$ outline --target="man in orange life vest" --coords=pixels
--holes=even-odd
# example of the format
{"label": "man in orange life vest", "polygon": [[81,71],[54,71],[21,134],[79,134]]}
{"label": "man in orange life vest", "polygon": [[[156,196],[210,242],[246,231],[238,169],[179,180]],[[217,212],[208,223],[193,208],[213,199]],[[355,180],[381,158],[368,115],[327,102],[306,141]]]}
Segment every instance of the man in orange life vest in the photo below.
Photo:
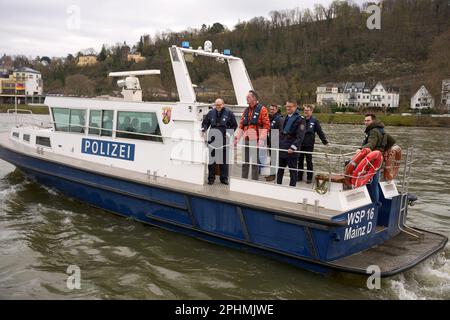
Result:
{"label": "man in orange life vest", "polygon": [[270,122],[267,110],[263,105],[258,102],[258,95],[255,91],[250,90],[247,97],[248,108],[245,109],[241,118],[239,128],[235,137],[235,146],[242,136],[244,139],[244,163],[242,169],[242,178],[248,179],[250,163],[251,164],[252,178],[254,180],[259,180],[259,147],[263,146],[270,128]]}

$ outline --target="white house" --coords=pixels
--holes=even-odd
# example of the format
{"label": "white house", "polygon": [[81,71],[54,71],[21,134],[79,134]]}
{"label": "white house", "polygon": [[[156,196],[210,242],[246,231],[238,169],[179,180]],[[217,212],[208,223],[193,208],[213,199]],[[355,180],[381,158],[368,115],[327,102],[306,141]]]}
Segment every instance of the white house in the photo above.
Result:
{"label": "white house", "polygon": [[345,102],[345,96],[343,90],[344,84],[340,83],[335,83],[331,82],[329,83],[323,84],[317,87],[316,96],[317,96],[316,101],[318,105],[329,104],[327,105],[335,104],[339,106],[343,105]]}
{"label": "white house", "polygon": [[426,87],[422,85],[421,87],[411,99],[411,109],[426,109],[433,108],[434,106],[434,99],[430,93],[426,88]]}
{"label": "white house", "polygon": [[345,84],[344,91],[346,100],[345,103],[346,106],[357,107],[362,103],[361,99],[362,97],[361,96],[364,90],[365,84],[365,82],[348,82]]}
{"label": "white house", "polygon": [[447,79],[442,81],[442,86],[441,101],[442,105],[447,107],[450,112],[450,79]]}
{"label": "white house", "polygon": [[390,87],[386,87],[379,81],[372,89],[371,94],[370,105],[371,107],[392,108],[397,108],[399,105],[399,92],[398,88]]}
{"label": "white house", "polygon": [[328,104],[335,104],[339,106],[360,107],[398,108],[399,104],[399,89],[392,87],[384,87],[380,81],[374,87],[364,82],[357,82],[335,83],[330,82],[325,84],[320,85],[317,89],[317,105]]}
{"label": "white house", "polygon": [[42,77],[40,72],[30,68],[24,67],[13,70],[13,76],[16,82],[24,84],[25,90],[25,95],[30,96],[38,95],[42,95],[43,91],[43,82]]}

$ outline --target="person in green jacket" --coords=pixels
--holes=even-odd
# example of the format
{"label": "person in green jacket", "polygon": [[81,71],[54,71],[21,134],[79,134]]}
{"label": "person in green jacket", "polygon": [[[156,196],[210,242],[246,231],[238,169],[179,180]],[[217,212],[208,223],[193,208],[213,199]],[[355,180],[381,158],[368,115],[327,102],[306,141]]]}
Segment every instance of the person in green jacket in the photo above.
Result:
{"label": "person in green jacket", "polygon": [[392,136],[385,132],[385,127],[383,123],[377,121],[376,115],[372,114],[366,114],[365,117],[364,123],[366,127],[365,134],[366,132],[366,137],[362,144],[362,148],[368,148],[373,151],[377,150],[383,153],[394,145],[395,141]]}
{"label": "person in green jacket", "polygon": [[[366,127],[365,134],[366,132],[366,137],[362,144],[362,148],[368,148],[373,151],[377,150],[383,153],[389,149],[395,144],[395,140],[389,134],[385,132],[385,127],[383,123],[377,121],[376,115],[372,114],[366,114],[365,117],[364,123]],[[381,204],[379,201],[379,190],[380,170],[373,177],[371,182],[368,186],[368,190],[373,202],[380,206]]]}

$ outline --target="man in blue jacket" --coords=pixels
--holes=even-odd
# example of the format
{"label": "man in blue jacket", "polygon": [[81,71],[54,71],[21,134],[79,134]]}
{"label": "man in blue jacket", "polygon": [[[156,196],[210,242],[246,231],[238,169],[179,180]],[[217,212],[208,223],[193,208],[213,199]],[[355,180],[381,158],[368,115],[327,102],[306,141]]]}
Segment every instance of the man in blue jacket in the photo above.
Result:
{"label": "man in blue jacket", "polygon": [[[313,106],[304,106],[304,116],[306,124],[306,132],[301,147],[301,151],[310,152],[314,151],[315,140],[316,132],[324,145],[328,145],[328,141],[324,132],[319,122],[313,115]],[[313,179],[313,167],[312,154],[308,153],[301,153],[299,157],[298,166],[299,170],[304,170],[304,161],[306,158],[307,168],[307,184],[311,184]],[[303,171],[299,171],[298,174],[298,181],[303,181]]]}
{"label": "man in blue jacket", "polygon": [[[207,140],[210,151],[210,154],[208,168],[208,184],[214,184],[216,163],[219,164],[220,170],[220,180],[222,184],[228,185],[229,167],[228,155],[227,140],[227,130],[236,130],[238,125],[233,112],[225,107],[223,99],[217,99],[215,102],[215,107],[204,117],[202,124],[202,130],[203,136],[209,129]],[[216,159],[216,151],[217,153],[217,159]]]}
{"label": "man in blue jacket", "polygon": [[297,182],[297,171],[298,153],[295,152],[300,150],[305,134],[306,125],[305,120],[297,111],[297,102],[294,100],[288,100],[286,103],[286,108],[287,114],[282,121],[280,125],[280,131],[279,148],[287,151],[280,151],[279,160],[279,167],[277,175],[277,183],[282,184],[284,173],[284,169],[287,165],[290,169],[290,186],[295,187]]}

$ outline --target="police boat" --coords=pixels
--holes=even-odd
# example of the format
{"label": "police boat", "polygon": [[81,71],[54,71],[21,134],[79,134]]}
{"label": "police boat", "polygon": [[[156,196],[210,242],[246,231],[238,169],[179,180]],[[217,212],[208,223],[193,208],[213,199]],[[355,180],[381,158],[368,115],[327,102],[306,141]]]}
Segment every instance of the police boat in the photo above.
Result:
{"label": "police boat", "polygon": [[[118,85],[122,88],[123,98],[83,98],[47,96],[45,100],[52,118],[49,123],[41,123],[28,116],[15,113],[17,122],[10,132],[0,135],[0,158],[12,164],[27,176],[41,184],[57,190],[65,195],[106,211],[134,219],[143,223],[230,247],[243,249],[278,259],[312,271],[321,273],[346,272],[364,275],[373,272],[373,266],[377,266],[382,277],[392,276],[411,268],[443,249],[448,239],[440,234],[406,226],[407,210],[414,200],[408,193],[409,175],[412,162],[413,148],[405,150],[401,166],[401,175],[391,180],[383,179],[374,186],[366,184],[348,185],[343,163],[352,158],[357,146],[334,145],[325,152],[314,152],[316,164],[315,183],[311,185],[299,183],[296,188],[271,182],[243,179],[239,174],[242,163],[239,148],[231,150],[238,162],[231,165],[229,185],[207,183],[208,148],[201,134],[201,121],[212,106],[197,101],[195,87],[191,81],[187,64],[194,59],[211,59],[228,64],[237,104],[228,106],[239,117],[246,106],[246,95],[253,88],[243,60],[232,55],[228,49],[218,53],[208,41],[203,48],[193,49],[186,43],[168,48],[179,97],[179,102],[144,102],[138,76],[159,75],[160,70],[151,70],[110,73],[111,77],[119,77]],[[374,191],[380,195],[378,201],[372,201]]]}

